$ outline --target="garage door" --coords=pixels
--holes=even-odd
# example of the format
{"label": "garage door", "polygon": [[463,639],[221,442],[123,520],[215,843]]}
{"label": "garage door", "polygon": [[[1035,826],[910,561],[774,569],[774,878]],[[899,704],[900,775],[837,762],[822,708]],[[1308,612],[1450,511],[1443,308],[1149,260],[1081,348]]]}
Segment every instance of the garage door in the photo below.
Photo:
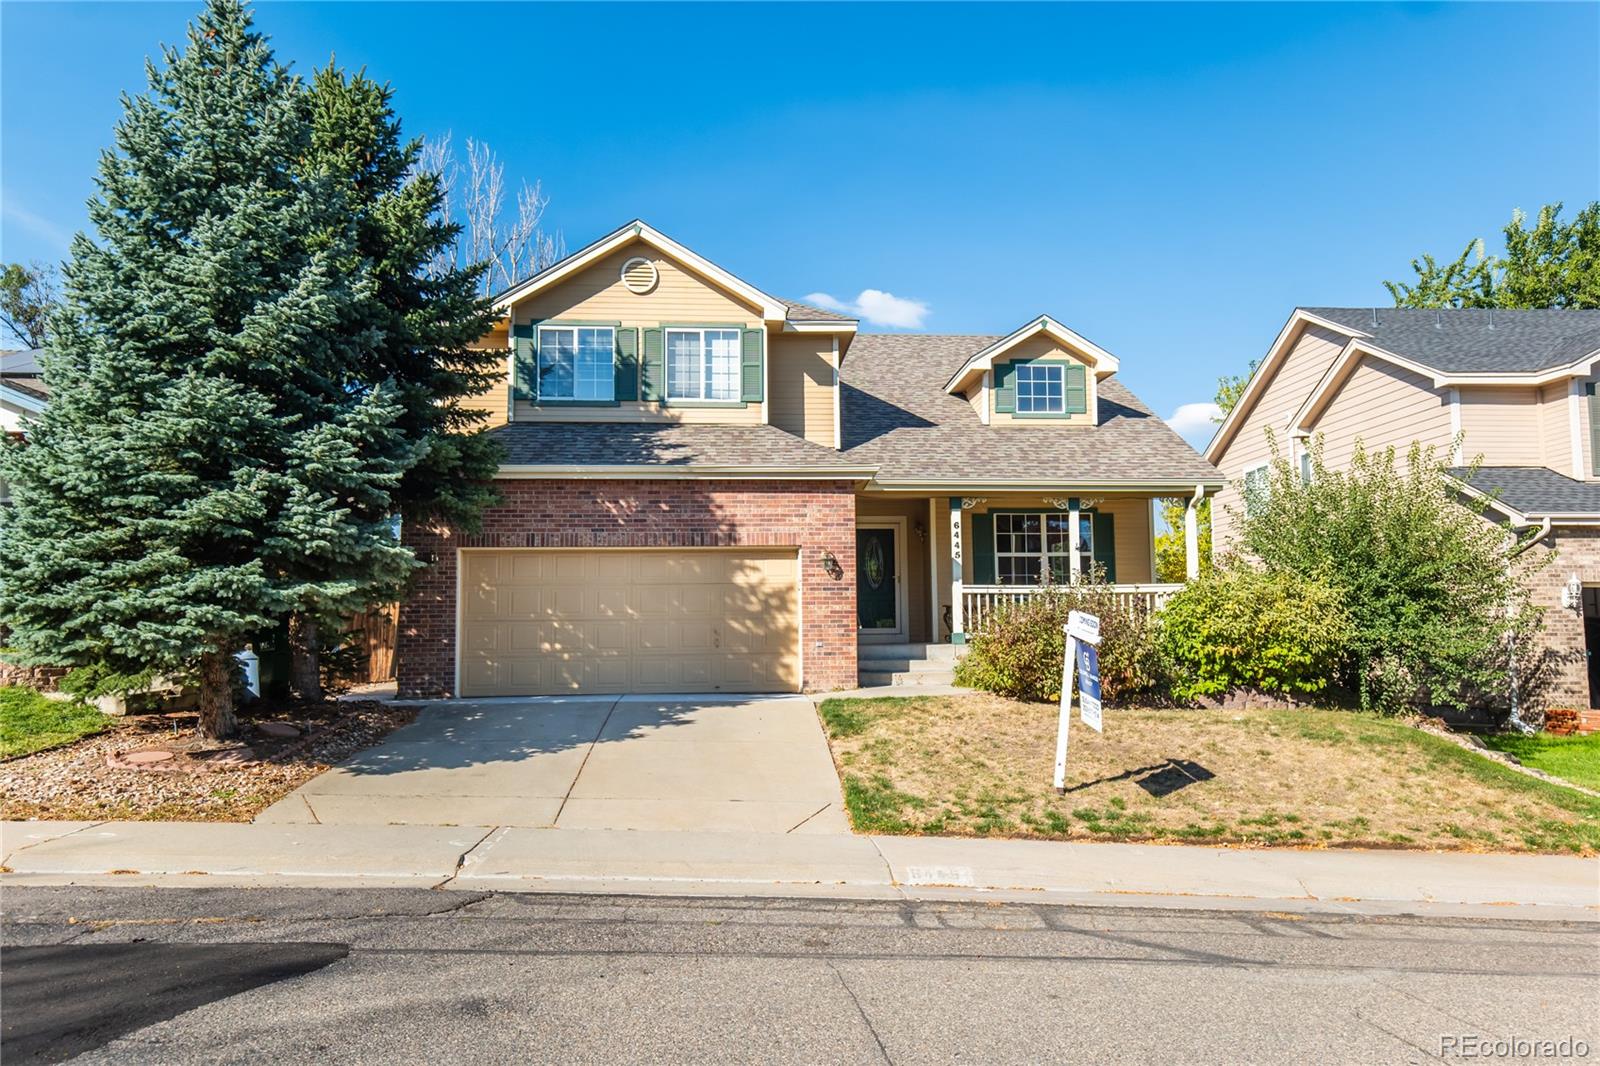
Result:
{"label": "garage door", "polygon": [[459,686],[463,696],[646,692],[766,692],[798,690],[800,681],[796,550],[693,550],[549,550],[463,551]]}

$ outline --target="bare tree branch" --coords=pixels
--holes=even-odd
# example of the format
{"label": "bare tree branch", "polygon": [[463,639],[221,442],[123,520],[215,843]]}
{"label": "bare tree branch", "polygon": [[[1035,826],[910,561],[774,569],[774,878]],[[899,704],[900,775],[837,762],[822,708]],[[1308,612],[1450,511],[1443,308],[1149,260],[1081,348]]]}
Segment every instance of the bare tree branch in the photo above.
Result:
{"label": "bare tree branch", "polygon": [[560,234],[546,234],[542,224],[549,201],[540,182],[522,182],[516,193],[514,205],[508,205],[504,163],[487,143],[471,138],[466,139],[464,160],[457,156],[449,133],[439,139],[426,141],[418,165],[420,169],[437,174],[445,194],[444,211],[463,229],[455,245],[433,265],[435,269],[459,268],[487,262],[482,289],[486,295],[506,289],[558,261],[566,248]]}

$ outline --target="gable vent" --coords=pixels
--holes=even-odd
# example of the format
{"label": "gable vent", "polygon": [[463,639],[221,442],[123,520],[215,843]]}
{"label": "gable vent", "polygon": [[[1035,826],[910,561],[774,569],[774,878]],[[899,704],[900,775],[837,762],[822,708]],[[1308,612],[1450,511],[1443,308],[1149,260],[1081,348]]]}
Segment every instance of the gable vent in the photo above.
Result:
{"label": "gable vent", "polygon": [[623,283],[630,292],[641,295],[648,293],[655,288],[659,279],[657,267],[651,260],[643,257],[634,257],[627,260],[622,266],[620,276]]}

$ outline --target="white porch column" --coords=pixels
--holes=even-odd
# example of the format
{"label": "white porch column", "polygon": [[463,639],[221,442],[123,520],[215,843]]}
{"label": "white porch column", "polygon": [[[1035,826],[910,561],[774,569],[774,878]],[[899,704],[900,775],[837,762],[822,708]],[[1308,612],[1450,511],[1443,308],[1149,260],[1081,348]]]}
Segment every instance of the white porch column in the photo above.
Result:
{"label": "white porch column", "polygon": [[1197,512],[1198,506],[1204,498],[1204,486],[1197,485],[1194,493],[1186,506],[1184,522],[1186,565],[1186,578],[1191,581],[1199,578],[1200,570],[1198,535],[1198,519]]}
{"label": "white porch column", "polygon": [[963,575],[962,498],[952,497],[948,499],[950,522],[951,599],[951,644],[965,644],[965,635],[963,617]]}
{"label": "white porch column", "polygon": [[1069,581],[1075,584],[1081,580],[1080,552],[1081,548],[1080,505],[1079,498],[1075,496],[1068,499],[1069,533]]}

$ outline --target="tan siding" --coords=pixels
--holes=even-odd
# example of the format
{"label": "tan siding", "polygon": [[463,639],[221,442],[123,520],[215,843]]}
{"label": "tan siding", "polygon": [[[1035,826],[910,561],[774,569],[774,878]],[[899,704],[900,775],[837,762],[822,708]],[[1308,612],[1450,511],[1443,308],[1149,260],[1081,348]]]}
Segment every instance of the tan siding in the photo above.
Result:
{"label": "tan siding", "polygon": [[[611,323],[638,328],[668,325],[735,325],[757,329],[763,325],[758,309],[637,240],[552,287],[518,302],[511,311],[516,323],[557,320]],[[516,421],[760,424],[763,416],[760,403],[710,407],[628,402],[609,407],[540,406],[519,400],[514,408]],[[621,265],[636,256],[651,259],[660,274],[656,287],[646,294],[630,292],[620,278]],[[831,422],[828,443],[832,443]]]}
{"label": "tan siding", "polygon": [[986,372],[978,380],[978,382],[971,386],[965,394],[966,399],[981,421],[985,421],[985,415],[989,413],[984,410],[987,394],[983,384],[988,380],[990,372]]}
{"label": "tan siding", "polygon": [[[515,321],[562,319],[618,321],[625,325],[655,325],[663,323],[740,323],[751,326],[761,325],[759,310],[698,275],[688,271],[641,242],[635,242],[599,260],[572,277],[515,304]],[[634,294],[623,285],[619,274],[622,264],[637,255],[653,260],[660,274],[658,284],[650,293]]]}
{"label": "tan siding", "polygon": [[1600,379],[1595,376],[1579,380],[1579,434],[1583,457],[1583,470],[1577,475],[1581,478],[1594,479],[1596,459],[1592,452],[1589,413],[1589,399],[1584,392],[1584,386]]}
{"label": "tan siding", "polygon": [[[487,391],[460,403],[463,408],[484,411],[487,417],[479,426],[486,428],[505,424],[507,420],[510,385],[508,376],[503,376]],[[507,330],[502,326],[485,336],[472,347],[499,351],[509,361]]]}
{"label": "tan siding", "polygon": [[1369,357],[1363,357],[1310,429],[1323,438],[1324,461],[1330,468],[1341,468],[1350,461],[1358,439],[1369,451],[1393,446],[1404,449],[1414,441],[1447,449],[1451,440],[1450,408],[1444,389],[1435,389],[1430,380],[1413,372]]}
{"label": "tan siding", "polygon": [[[1037,427],[1042,426],[1059,427],[1064,425],[1092,427],[1097,424],[1097,384],[1093,370],[1088,370],[1085,375],[1087,390],[1087,409],[1085,413],[1062,418],[1046,418],[1016,417],[1009,413],[991,411],[991,425],[998,426]],[[1041,334],[1023,341],[996,361],[996,365],[1033,359],[1073,360],[1082,363],[1086,362],[1074,353],[1064,348],[1050,336]],[[991,409],[993,405],[994,389],[989,390]]]}
{"label": "tan siding", "polygon": [[1112,515],[1114,522],[1114,545],[1116,565],[1116,579],[1118,583],[1148,583],[1154,580],[1151,570],[1151,504],[1149,499],[1117,499],[1101,501],[1096,510]]}
{"label": "tan siding", "polygon": [[1548,385],[1539,390],[1541,398],[1539,421],[1541,444],[1545,465],[1569,475],[1574,474],[1573,470],[1568,403],[1568,382],[1560,382]]}
{"label": "tan siding", "polygon": [[1276,435],[1280,448],[1288,449],[1287,423],[1327,371],[1348,339],[1342,335],[1315,325],[1305,327],[1271,377],[1261,385],[1256,402],[1242,421],[1236,433],[1217,464],[1230,484],[1216,498],[1213,508],[1213,540],[1219,552],[1231,541],[1235,525],[1228,512],[1241,506],[1241,498],[1234,484],[1242,477],[1244,470],[1269,458],[1268,428]]}
{"label": "tan siding", "polygon": [[769,421],[777,427],[829,448],[834,448],[834,405],[836,393],[833,387],[832,337],[813,334],[771,335],[768,362],[769,376]]}
{"label": "tan siding", "polygon": [[1553,457],[1546,454],[1541,425],[1542,407],[1538,388],[1496,387],[1463,387],[1459,388],[1463,459],[1469,461],[1480,453],[1487,465],[1541,465],[1552,462]]}

